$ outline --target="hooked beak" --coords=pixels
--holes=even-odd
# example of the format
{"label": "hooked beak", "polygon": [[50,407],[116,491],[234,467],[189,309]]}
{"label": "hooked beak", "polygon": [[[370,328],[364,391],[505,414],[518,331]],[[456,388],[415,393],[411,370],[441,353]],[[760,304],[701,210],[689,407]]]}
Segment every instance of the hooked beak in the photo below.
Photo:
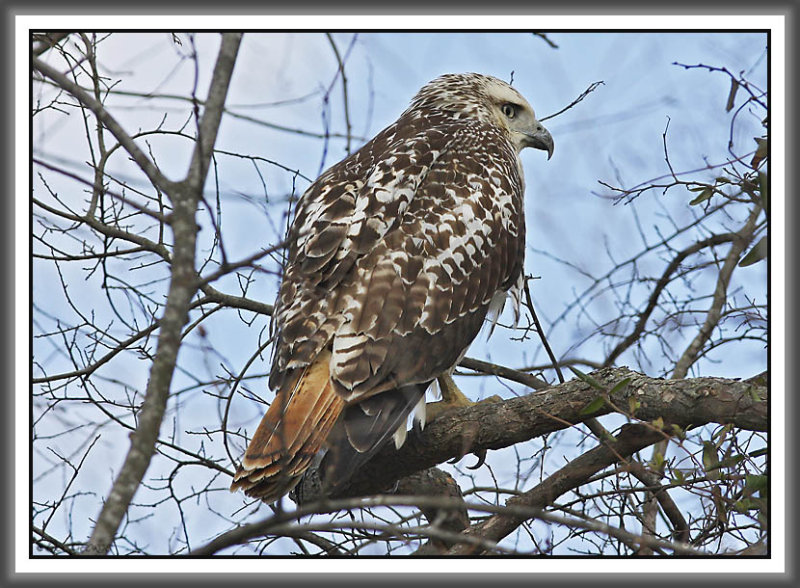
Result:
{"label": "hooked beak", "polygon": [[554,142],[552,137],[549,132],[544,126],[537,122],[535,129],[532,133],[524,133],[526,140],[525,142],[527,146],[547,151],[548,155],[548,160],[551,158],[554,150]]}

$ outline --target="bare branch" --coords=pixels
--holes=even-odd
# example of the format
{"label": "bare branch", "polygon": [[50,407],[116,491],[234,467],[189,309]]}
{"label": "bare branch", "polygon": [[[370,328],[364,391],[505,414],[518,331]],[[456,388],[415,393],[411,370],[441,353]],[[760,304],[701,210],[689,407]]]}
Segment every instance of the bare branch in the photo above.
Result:
{"label": "bare branch", "polygon": [[523,371],[513,369],[481,360],[465,357],[459,364],[460,367],[476,371],[484,374],[493,375],[517,382],[534,389],[539,390],[549,387],[549,384],[543,380]]}
{"label": "bare branch", "polygon": [[345,70],[345,64],[333,38],[331,34],[326,32],[325,34],[334,53],[338,64],[338,73],[341,77],[342,83],[343,103],[343,107],[346,130],[346,153],[351,153],[352,127],[350,120],[349,110],[348,87],[348,83]]}
{"label": "bare branch", "polygon": [[605,85],[604,81],[600,81],[594,82],[575,99],[565,107],[553,114],[548,115],[539,119],[540,122],[556,117],[570,109],[585,99],[588,95],[596,90],[601,85]]}
{"label": "bare branch", "polygon": [[548,44],[551,48],[555,49],[559,48],[557,44],[550,39],[546,33],[538,32],[531,33],[536,37],[541,39]]}
{"label": "bare branch", "polygon": [[33,41],[32,50],[32,54],[39,57],[49,50],[56,46],[69,36],[70,32],[46,32],[44,33],[33,33],[32,36]]}
{"label": "bare branch", "polygon": [[[663,438],[663,434],[643,425],[625,425],[613,444],[603,444],[577,458],[539,485],[527,492],[508,501],[508,506],[530,506],[543,508],[568,491],[582,484],[594,474]],[[512,532],[525,521],[524,517],[507,514],[498,514],[464,532],[465,536],[498,542]],[[472,544],[461,544],[449,550],[448,555],[473,555],[480,551]]]}
{"label": "bare branch", "polygon": [[51,66],[37,57],[32,57],[33,68],[43,75],[51,79],[92,112],[97,118],[115,137],[149,179],[153,185],[165,192],[170,192],[173,184],[161,172],[158,168],[144,153],[136,144],[130,136],[111,115],[102,104],[89,95],[75,83]]}
{"label": "bare branch", "polygon": [[207,170],[235,60],[242,34],[225,34],[223,40],[209,91],[208,105],[200,124],[198,144],[185,182],[168,191],[174,204],[172,225],[175,243],[173,249],[171,278],[167,300],[160,326],[157,350],[151,370],[144,402],[140,411],[136,430],[131,436],[131,447],[100,514],[84,553],[90,555],[107,553],[129,505],[145,474],[154,451],[167,401],[181,339],[182,329],[187,322],[190,303],[196,291],[195,252],[197,229],[195,214]]}
{"label": "bare branch", "polygon": [[739,236],[734,233],[720,233],[698,242],[686,248],[675,255],[652,290],[648,299],[647,305],[641,313],[635,326],[629,335],[619,343],[607,356],[604,365],[611,366],[623,352],[638,341],[645,329],[647,323],[663,292],[670,282],[674,273],[678,270],[686,259],[704,249],[736,240]]}
{"label": "bare branch", "polygon": [[719,273],[712,301],[703,324],[694,338],[676,364],[672,375],[673,379],[685,377],[691,366],[696,360],[711,335],[714,328],[718,325],[722,310],[728,299],[727,294],[728,286],[733,272],[737,266],[742,255],[753,238],[758,218],[762,211],[761,206],[754,206],[743,228],[737,233],[736,238],[732,243],[724,262]]}

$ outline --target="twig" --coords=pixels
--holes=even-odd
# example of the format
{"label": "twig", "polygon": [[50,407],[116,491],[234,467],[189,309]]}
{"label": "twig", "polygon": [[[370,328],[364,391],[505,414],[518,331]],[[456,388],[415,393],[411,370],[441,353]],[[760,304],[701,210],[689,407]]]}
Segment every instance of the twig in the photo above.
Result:
{"label": "twig", "polygon": [[32,67],[43,75],[51,79],[59,86],[65,90],[93,113],[97,118],[115,137],[149,179],[154,186],[165,192],[170,192],[173,185],[135,143],[131,137],[110,114],[103,105],[85,92],[75,83],[51,66],[37,57],[32,57]]}
{"label": "twig", "polygon": [[536,314],[530,293],[527,280],[524,281],[524,289],[527,305],[540,338],[553,367],[558,377],[559,382],[563,383],[565,381],[557,360],[551,348]]}
{"label": "twig", "polygon": [[584,99],[591,93],[597,89],[600,85],[604,85],[604,81],[598,81],[593,83],[568,105],[557,112],[552,114],[538,119],[541,123],[549,119],[557,116],[572,108]]}
{"label": "twig", "polygon": [[701,251],[706,248],[715,246],[734,241],[739,236],[735,233],[724,233],[714,235],[701,241],[697,242],[681,251],[675,255],[664,271],[650,294],[646,308],[639,314],[639,318],[631,333],[618,343],[605,359],[604,366],[611,366],[624,351],[639,340],[653,311],[656,307],[661,294],[669,284],[673,274],[679,269],[686,258]]}
{"label": "twig", "polygon": [[546,382],[528,373],[488,362],[472,358],[465,357],[458,366],[486,374],[493,375],[517,382],[536,390],[544,389],[551,385]]}
{"label": "twig", "polygon": [[548,37],[546,33],[538,32],[532,32],[533,36],[541,39],[548,44],[551,48],[556,49],[560,47]]}
{"label": "twig", "polygon": [[327,32],[325,34],[334,53],[338,64],[338,72],[341,76],[342,83],[343,103],[344,116],[346,127],[346,153],[351,154],[352,127],[349,114],[348,83],[345,70],[345,65],[339,51],[331,34]]}
{"label": "twig", "polygon": [[67,32],[46,32],[44,33],[33,33],[32,36],[33,42],[31,51],[33,55],[38,57],[59,44],[64,39],[71,33]]}
{"label": "twig", "polygon": [[[169,224],[168,218],[158,212],[151,209],[144,205],[140,204],[121,194],[105,189],[103,193],[107,194],[120,201],[131,206],[140,212],[155,219],[164,224]],[[40,159],[33,157],[32,159],[33,163],[77,181],[91,187],[95,187],[95,183],[86,180],[75,174],[50,164]],[[88,214],[91,216],[91,212]]]}

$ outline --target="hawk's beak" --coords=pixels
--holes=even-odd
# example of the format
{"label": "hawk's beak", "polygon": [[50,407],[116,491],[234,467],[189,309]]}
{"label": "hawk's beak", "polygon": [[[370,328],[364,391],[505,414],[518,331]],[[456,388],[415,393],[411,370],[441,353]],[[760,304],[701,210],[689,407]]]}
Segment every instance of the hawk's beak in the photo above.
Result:
{"label": "hawk's beak", "polygon": [[552,137],[549,132],[544,126],[537,122],[533,132],[531,133],[525,133],[527,146],[547,151],[548,155],[548,160],[551,158],[554,150],[554,142]]}

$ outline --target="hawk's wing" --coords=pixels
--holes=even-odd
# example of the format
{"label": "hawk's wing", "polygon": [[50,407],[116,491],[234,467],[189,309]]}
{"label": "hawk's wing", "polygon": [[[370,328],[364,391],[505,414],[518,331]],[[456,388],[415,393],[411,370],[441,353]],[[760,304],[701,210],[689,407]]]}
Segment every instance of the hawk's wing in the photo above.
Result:
{"label": "hawk's wing", "polygon": [[479,330],[493,296],[514,284],[521,271],[524,252],[523,185],[515,150],[496,129],[478,121],[416,111],[406,114],[361,149],[326,172],[304,195],[291,230],[289,258],[274,314],[278,336],[270,382],[279,392],[249,446],[233,485],[266,500],[275,499],[291,487],[330,434],[327,478],[336,484],[350,475],[358,464],[369,458],[405,421],[431,381],[456,365]]}

